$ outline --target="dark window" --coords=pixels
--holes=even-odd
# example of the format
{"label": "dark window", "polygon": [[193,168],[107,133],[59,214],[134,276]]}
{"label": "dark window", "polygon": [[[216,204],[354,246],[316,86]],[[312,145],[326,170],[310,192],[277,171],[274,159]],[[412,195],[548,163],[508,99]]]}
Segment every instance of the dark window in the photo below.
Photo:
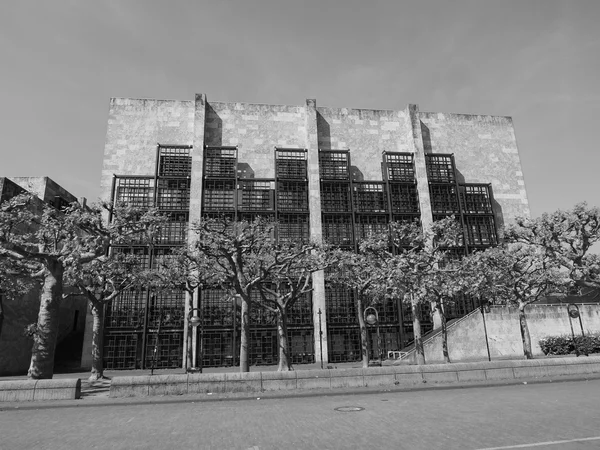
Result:
{"label": "dark window", "polygon": [[367,238],[371,235],[376,235],[386,233],[388,230],[388,225],[387,216],[379,215],[357,215],[355,220],[356,234],[356,241]]}
{"label": "dark window", "polygon": [[492,246],[497,244],[497,240],[493,216],[465,216],[465,225],[467,232],[468,245],[473,246]]}
{"label": "dark window", "polygon": [[349,157],[348,152],[322,151],[319,154],[320,175],[322,179],[349,180]]}
{"label": "dark window", "polygon": [[173,146],[159,146],[159,176],[164,177],[187,177],[191,175],[191,157],[189,156],[190,150],[188,148]]}
{"label": "dark window", "polygon": [[279,211],[308,211],[308,192],[306,183],[297,181],[286,181],[278,181],[277,202],[277,207]]}
{"label": "dark window", "polygon": [[299,243],[307,243],[309,240],[309,222],[308,215],[296,214],[280,214],[278,222],[278,238],[280,242]]}
{"label": "dark window", "polygon": [[383,183],[375,183],[365,182],[363,183],[357,183],[353,184],[354,196],[354,204],[356,212],[387,212],[387,201],[385,187]]}
{"label": "dark window", "polygon": [[241,197],[240,208],[245,211],[260,210],[274,210],[274,182],[267,181],[244,180],[240,182],[238,187],[240,190]]}
{"label": "dark window", "polygon": [[429,187],[431,200],[432,214],[444,214],[451,215],[460,213],[459,204],[459,198],[457,194],[456,186],[452,184],[430,184]]}
{"label": "dark window", "polygon": [[295,179],[307,179],[306,151],[302,150],[276,150],[276,178]]}
{"label": "dark window", "polygon": [[205,177],[228,178],[233,178],[236,176],[237,162],[237,150],[228,148],[207,148],[205,154],[205,166],[204,173]]}
{"label": "dark window", "polygon": [[426,164],[428,179],[430,183],[455,183],[455,177],[454,167],[451,155],[431,155],[426,155]]}
{"label": "dark window", "polygon": [[204,185],[204,191],[203,195],[204,199],[204,210],[214,210],[218,211],[227,210],[234,210],[235,202],[234,203],[235,195],[235,180],[205,180]]}
{"label": "dark window", "polygon": [[324,182],[321,183],[321,203],[323,212],[351,212],[351,206],[350,185],[346,183]]}
{"label": "dark window", "polygon": [[153,198],[154,193],[153,184],[153,180],[146,178],[129,178],[121,177],[117,179],[116,192],[116,196],[115,200],[118,202],[123,202],[135,208],[150,208],[153,204],[154,199]]}
{"label": "dark window", "polygon": [[418,214],[420,210],[417,189],[415,185],[411,184],[402,184],[390,183],[389,187],[391,196],[392,210],[393,214]]}
{"label": "dark window", "polygon": [[489,187],[485,185],[468,185],[461,186],[461,192],[463,211],[466,214],[491,214],[493,213],[492,209],[491,198],[489,191]]}
{"label": "dark window", "polygon": [[384,153],[384,159],[386,168],[387,178],[388,181],[414,182],[415,176],[413,158],[413,154],[389,153]]}
{"label": "dark window", "polygon": [[324,214],[322,220],[323,240],[332,245],[345,247],[352,246],[354,242],[352,227],[352,219],[350,215],[334,215]]}
{"label": "dark window", "polygon": [[159,209],[174,210],[189,210],[190,190],[190,179],[160,179],[158,182],[157,205]]}

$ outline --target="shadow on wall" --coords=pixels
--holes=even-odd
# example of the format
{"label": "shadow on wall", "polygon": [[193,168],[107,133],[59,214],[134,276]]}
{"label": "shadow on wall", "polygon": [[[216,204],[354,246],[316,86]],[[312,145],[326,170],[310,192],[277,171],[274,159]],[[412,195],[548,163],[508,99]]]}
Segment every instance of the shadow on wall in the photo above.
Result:
{"label": "shadow on wall", "polygon": [[490,192],[492,203],[492,208],[495,218],[496,228],[498,235],[498,240],[501,242],[503,238],[505,225],[503,212],[502,207],[499,203],[495,200],[493,191],[493,187],[490,183]]}
{"label": "shadow on wall", "polygon": [[423,145],[425,154],[434,152],[432,150],[431,139],[430,130],[422,121],[420,122],[421,128]]}
{"label": "shadow on wall", "polygon": [[318,145],[319,149],[327,150],[331,150],[331,138],[330,125],[317,110],[316,116],[317,114],[317,125],[318,141]]}
{"label": "shadow on wall", "polygon": [[223,129],[222,120],[215,110],[212,107],[208,102],[206,105],[205,132],[205,144],[208,146],[222,146],[222,131]]}
{"label": "shadow on wall", "polygon": [[455,167],[455,171],[456,179],[459,185],[465,184],[466,183],[464,175],[460,172],[458,168]]}
{"label": "shadow on wall", "polygon": [[255,178],[255,173],[251,166],[247,163],[243,163],[239,162],[237,164],[237,174],[238,178],[247,179],[251,179]]}
{"label": "shadow on wall", "polygon": [[351,176],[352,181],[361,182],[359,181],[364,181],[364,176],[363,174],[357,166],[350,166],[350,170]]}

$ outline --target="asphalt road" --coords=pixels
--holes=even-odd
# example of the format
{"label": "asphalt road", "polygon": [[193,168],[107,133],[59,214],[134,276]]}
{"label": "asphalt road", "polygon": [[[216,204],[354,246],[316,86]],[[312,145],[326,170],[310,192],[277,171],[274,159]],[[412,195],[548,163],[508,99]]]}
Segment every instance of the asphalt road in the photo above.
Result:
{"label": "asphalt road", "polygon": [[417,391],[242,400],[214,401],[196,401],[174,398],[167,402],[116,404],[107,403],[95,404],[75,403],[71,406],[33,405],[17,408],[0,408],[0,449],[5,450],[34,449],[224,449],[459,449],[524,448],[562,450],[600,449],[600,379],[586,381]]}

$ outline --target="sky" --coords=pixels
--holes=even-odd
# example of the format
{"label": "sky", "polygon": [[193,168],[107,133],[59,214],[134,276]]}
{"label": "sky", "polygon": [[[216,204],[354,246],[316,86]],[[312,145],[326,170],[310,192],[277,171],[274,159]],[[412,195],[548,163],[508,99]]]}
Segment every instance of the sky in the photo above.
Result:
{"label": "sky", "polygon": [[0,176],[49,176],[78,197],[98,200],[110,97],[193,100],[195,93],[205,93],[209,101],[302,105],[307,98],[316,98],[318,106],[376,109],[404,109],[408,103],[417,103],[421,111],[512,116],[514,124],[532,215],[568,208],[581,201],[600,207],[600,153],[596,138],[600,124],[600,0],[461,0],[445,1],[361,0],[171,0],[167,1],[39,0],[4,0],[0,9]]}

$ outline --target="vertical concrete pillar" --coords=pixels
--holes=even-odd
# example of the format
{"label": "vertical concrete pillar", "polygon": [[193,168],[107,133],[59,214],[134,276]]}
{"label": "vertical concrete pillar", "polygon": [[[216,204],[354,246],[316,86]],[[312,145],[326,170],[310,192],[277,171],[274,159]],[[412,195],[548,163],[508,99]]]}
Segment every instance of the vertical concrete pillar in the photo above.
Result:
{"label": "vertical concrete pillar", "polygon": [[[319,160],[318,135],[316,100],[312,99],[306,99],[306,140],[308,175],[310,226],[310,236],[312,240],[322,242],[322,223],[321,206]],[[314,333],[315,362],[328,362],[327,317],[325,303],[325,289],[324,272],[320,271],[313,274],[313,287],[312,298]]]}
{"label": "vertical concrete pillar", "polygon": [[408,143],[410,151],[414,153],[415,171],[421,216],[421,222],[424,229],[430,227],[433,222],[430,194],[426,168],[424,147],[423,142],[419,114],[418,105],[413,104],[409,104],[407,108],[410,129]]}
{"label": "vertical concrete pillar", "polygon": [[[195,222],[199,220],[201,216],[203,163],[206,105],[206,94],[196,94],[195,98],[194,119],[194,135],[193,146],[191,150],[192,164],[191,169],[190,192],[189,221],[190,226]],[[196,355],[196,349],[197,339],[195,334],[190,341],[187,334],[192,331],[188,325],[188,318],[191,308],[198,307],[198,300],[197,296],[186,292],[185,310],[184,331],[183,360],[185,365],[187,356],[188,342],[192,341],[192,347],[193,355]],[[191,227],[188,231],[188,245],[193,245],[196,235],[192,232]],[[197,334],[197,327],[194,332]],[[194,359],[194,366],[196,362]]]}
{"label": "vertical concrete pillar", "polygon": [[[424,149],[418,105],[409,104],[407,108],[410,120],[411,134],[412,138],[409,143],[412,147],[414,153],[415,171],[421,216],[421,222],[423,229],[429,228],[433,223],[432,209],[427,174]],[[432,316],[433,324],[433,329],[441,328],[441,318],[438,312],[435,310]]]}

